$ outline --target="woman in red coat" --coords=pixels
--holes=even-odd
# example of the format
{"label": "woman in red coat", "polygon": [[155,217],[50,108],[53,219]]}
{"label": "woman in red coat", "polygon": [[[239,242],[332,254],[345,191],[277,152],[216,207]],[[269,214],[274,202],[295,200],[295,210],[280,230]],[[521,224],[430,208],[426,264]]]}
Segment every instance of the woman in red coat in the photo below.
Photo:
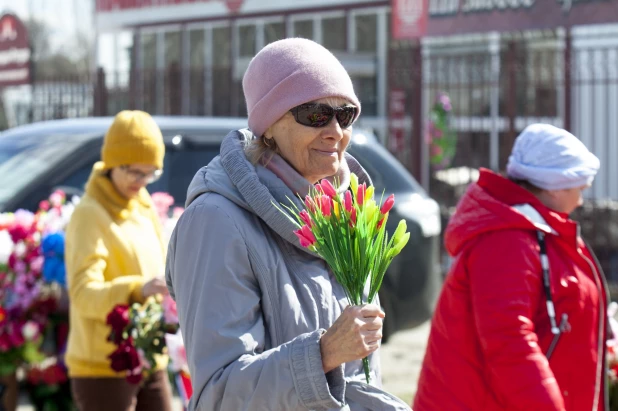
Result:
{"label": "woman in red coat", "polygon": [[567,216],[582,203],[582,191],[589,187],[599,167],[599,161],[576,137],[565,131],[546,124],[531,125],[517,138],[507,169],[508,179],[485,169],[481,170],[479,181],[471,186],[461,201],[446,230],[446,246],[454,261],[436,308],[413,409],[417,411],[567,410],[571,411],[606,410],[605,343],[607,330],[606,311],[608,295],[604,277],[596,259],[579,235],[579,226]]}

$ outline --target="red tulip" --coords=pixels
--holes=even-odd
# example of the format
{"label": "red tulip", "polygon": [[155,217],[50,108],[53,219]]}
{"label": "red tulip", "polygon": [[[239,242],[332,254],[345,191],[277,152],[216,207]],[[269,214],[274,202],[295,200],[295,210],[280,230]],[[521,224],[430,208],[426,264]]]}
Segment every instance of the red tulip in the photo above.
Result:
{"label": "red tulip", "polygon": [[382,218],[382,220],[381,218],[377,225],[377,228],[380,229],[384,223],[385,219],[386,218]]}
{"label": "red tulip", "polygon": [[357,196],[356,201],[359,206],[361,206],[364,204],[366,191],[366,185],[364,182],[361,186],[360,184],[357,191]]}
{"label": "red tulip", "polygon": [[323,193],[333,198],[337,196],[337,194],[336,190],[332,184],[326,179],[322,179],[320,184],[322,189]]}
{"label": "red tulip", "polygon": [[347,189],[344,195],[344,206],[347,212],[351,212],[353,207],[352,199],[352,195],[350,191],[348,190]]}
{"label": "red tulip", "polygon": [[316,239],[309,226],[305,225],[300,229],[293,232],[299,239],[300,243],[302,247],[309,247],[316,243]]}
{"label": "red tulip", "polygon": [[320,197],[320,208],[323,215],[327,217],[331,215],[332,201],[330,196],[324,195]]}
{"label": "red tulip", "polygon": [[357,215],[356,208],[353,208],[350,217],[350,226],[353,227],[356,225],[357,217]]}
{"label": "red tulip", "polygon": [[313,226],[313,222],[309,214],[306,210],[302,210],[299,215],[303,222],[310,227],[311,227]]}
{"label": "red tulip", "polygon": [[383,214],[387,214],[392,208],[395,202],[394,194],[391,194],[385,201],[382,206],[380,210],[381,213]]}

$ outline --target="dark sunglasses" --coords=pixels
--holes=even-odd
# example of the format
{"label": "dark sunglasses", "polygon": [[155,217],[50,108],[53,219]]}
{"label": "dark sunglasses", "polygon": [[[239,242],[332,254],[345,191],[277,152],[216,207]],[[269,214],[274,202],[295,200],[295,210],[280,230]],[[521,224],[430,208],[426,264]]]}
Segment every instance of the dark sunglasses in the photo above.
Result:
{"label": "dark sunglasses", "polygon": [[350,127],[356,118],[358,111],[357,106],[349,105],[338,107],[332,107],[326,104],[306,103],[293,108],[289,111],[294,115],[296,122],[302,125],[315,128],[324,127],[329,124],[333,117],[336,117],[338,124],[344,129]]}

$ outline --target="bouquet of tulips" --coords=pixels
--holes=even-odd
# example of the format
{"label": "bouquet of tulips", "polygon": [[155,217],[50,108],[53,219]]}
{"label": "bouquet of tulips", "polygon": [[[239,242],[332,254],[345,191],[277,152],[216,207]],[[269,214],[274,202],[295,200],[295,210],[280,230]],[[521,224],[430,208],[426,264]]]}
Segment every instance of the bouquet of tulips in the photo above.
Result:
{"label": "bouquet of tulips", "polygon": [[[394,195],[390,195],[379,207],[374,198],[374,187],[359,183],[357,175],[351,174],[350,189],[340,194],[330,181],[324,179],[314,186],[304,200],[305,210],[300,210],[293,202],[291,207],[284,206],[293,217],[284,212],[299,228],[294,232],[299,239],[302,246],[308,248],[322,257],[332,270],[337,280],[345,290],[349,304],[356,305],[373,302],[380,288],[387,269],[395,256],[399,254],[410,238],[405,220],[401,220],[393,235],[389,236],[385,228],[389,213],[395,202]],[[363,363],[366,379],[369,384],[369,367],[367,358],[363,358]],[[368,295],[364,292],[368,284]]]}

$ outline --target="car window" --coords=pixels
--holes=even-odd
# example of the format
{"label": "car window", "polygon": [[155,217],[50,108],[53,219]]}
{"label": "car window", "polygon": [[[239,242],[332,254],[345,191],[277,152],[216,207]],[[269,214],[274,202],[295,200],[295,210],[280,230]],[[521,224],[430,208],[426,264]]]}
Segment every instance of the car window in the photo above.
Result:
{"label": "car window", "polygon": [[190,146],[180,150],[167,150],[164,162],[164,172],[161,178],[156,182],[147,187],[150,193],[161,191],[169,193],[174,198],[176,206],[184,206],[189,185],[198,170],[202,167],[207,165],[213,158],[219,154],[219,145],[214,144],[210,145]]}
{"label": "car window", "polygon": [[33,181],[42,176],[49,170],[51,165],[56,164],[64,158],[65,154],[74,150],[83,143],[81,139],[65,138],[62,144],[57,144],[58,140],[64,137],[52,136],[48,139],[41,136],[4,136],[0,141],[0,205],[10,200],[21,190]]}
{"label": "car window", "polygon": [[378,143],[356,144],[354,143],[349,146],[348,151],[363,167],[367,171],[371,178],[376,191],[376,195],[381,195],[382,191],[387,195],[392,193],[409,192],[416,192],[424,195],[424,190],[401,164],[382,146]]}

